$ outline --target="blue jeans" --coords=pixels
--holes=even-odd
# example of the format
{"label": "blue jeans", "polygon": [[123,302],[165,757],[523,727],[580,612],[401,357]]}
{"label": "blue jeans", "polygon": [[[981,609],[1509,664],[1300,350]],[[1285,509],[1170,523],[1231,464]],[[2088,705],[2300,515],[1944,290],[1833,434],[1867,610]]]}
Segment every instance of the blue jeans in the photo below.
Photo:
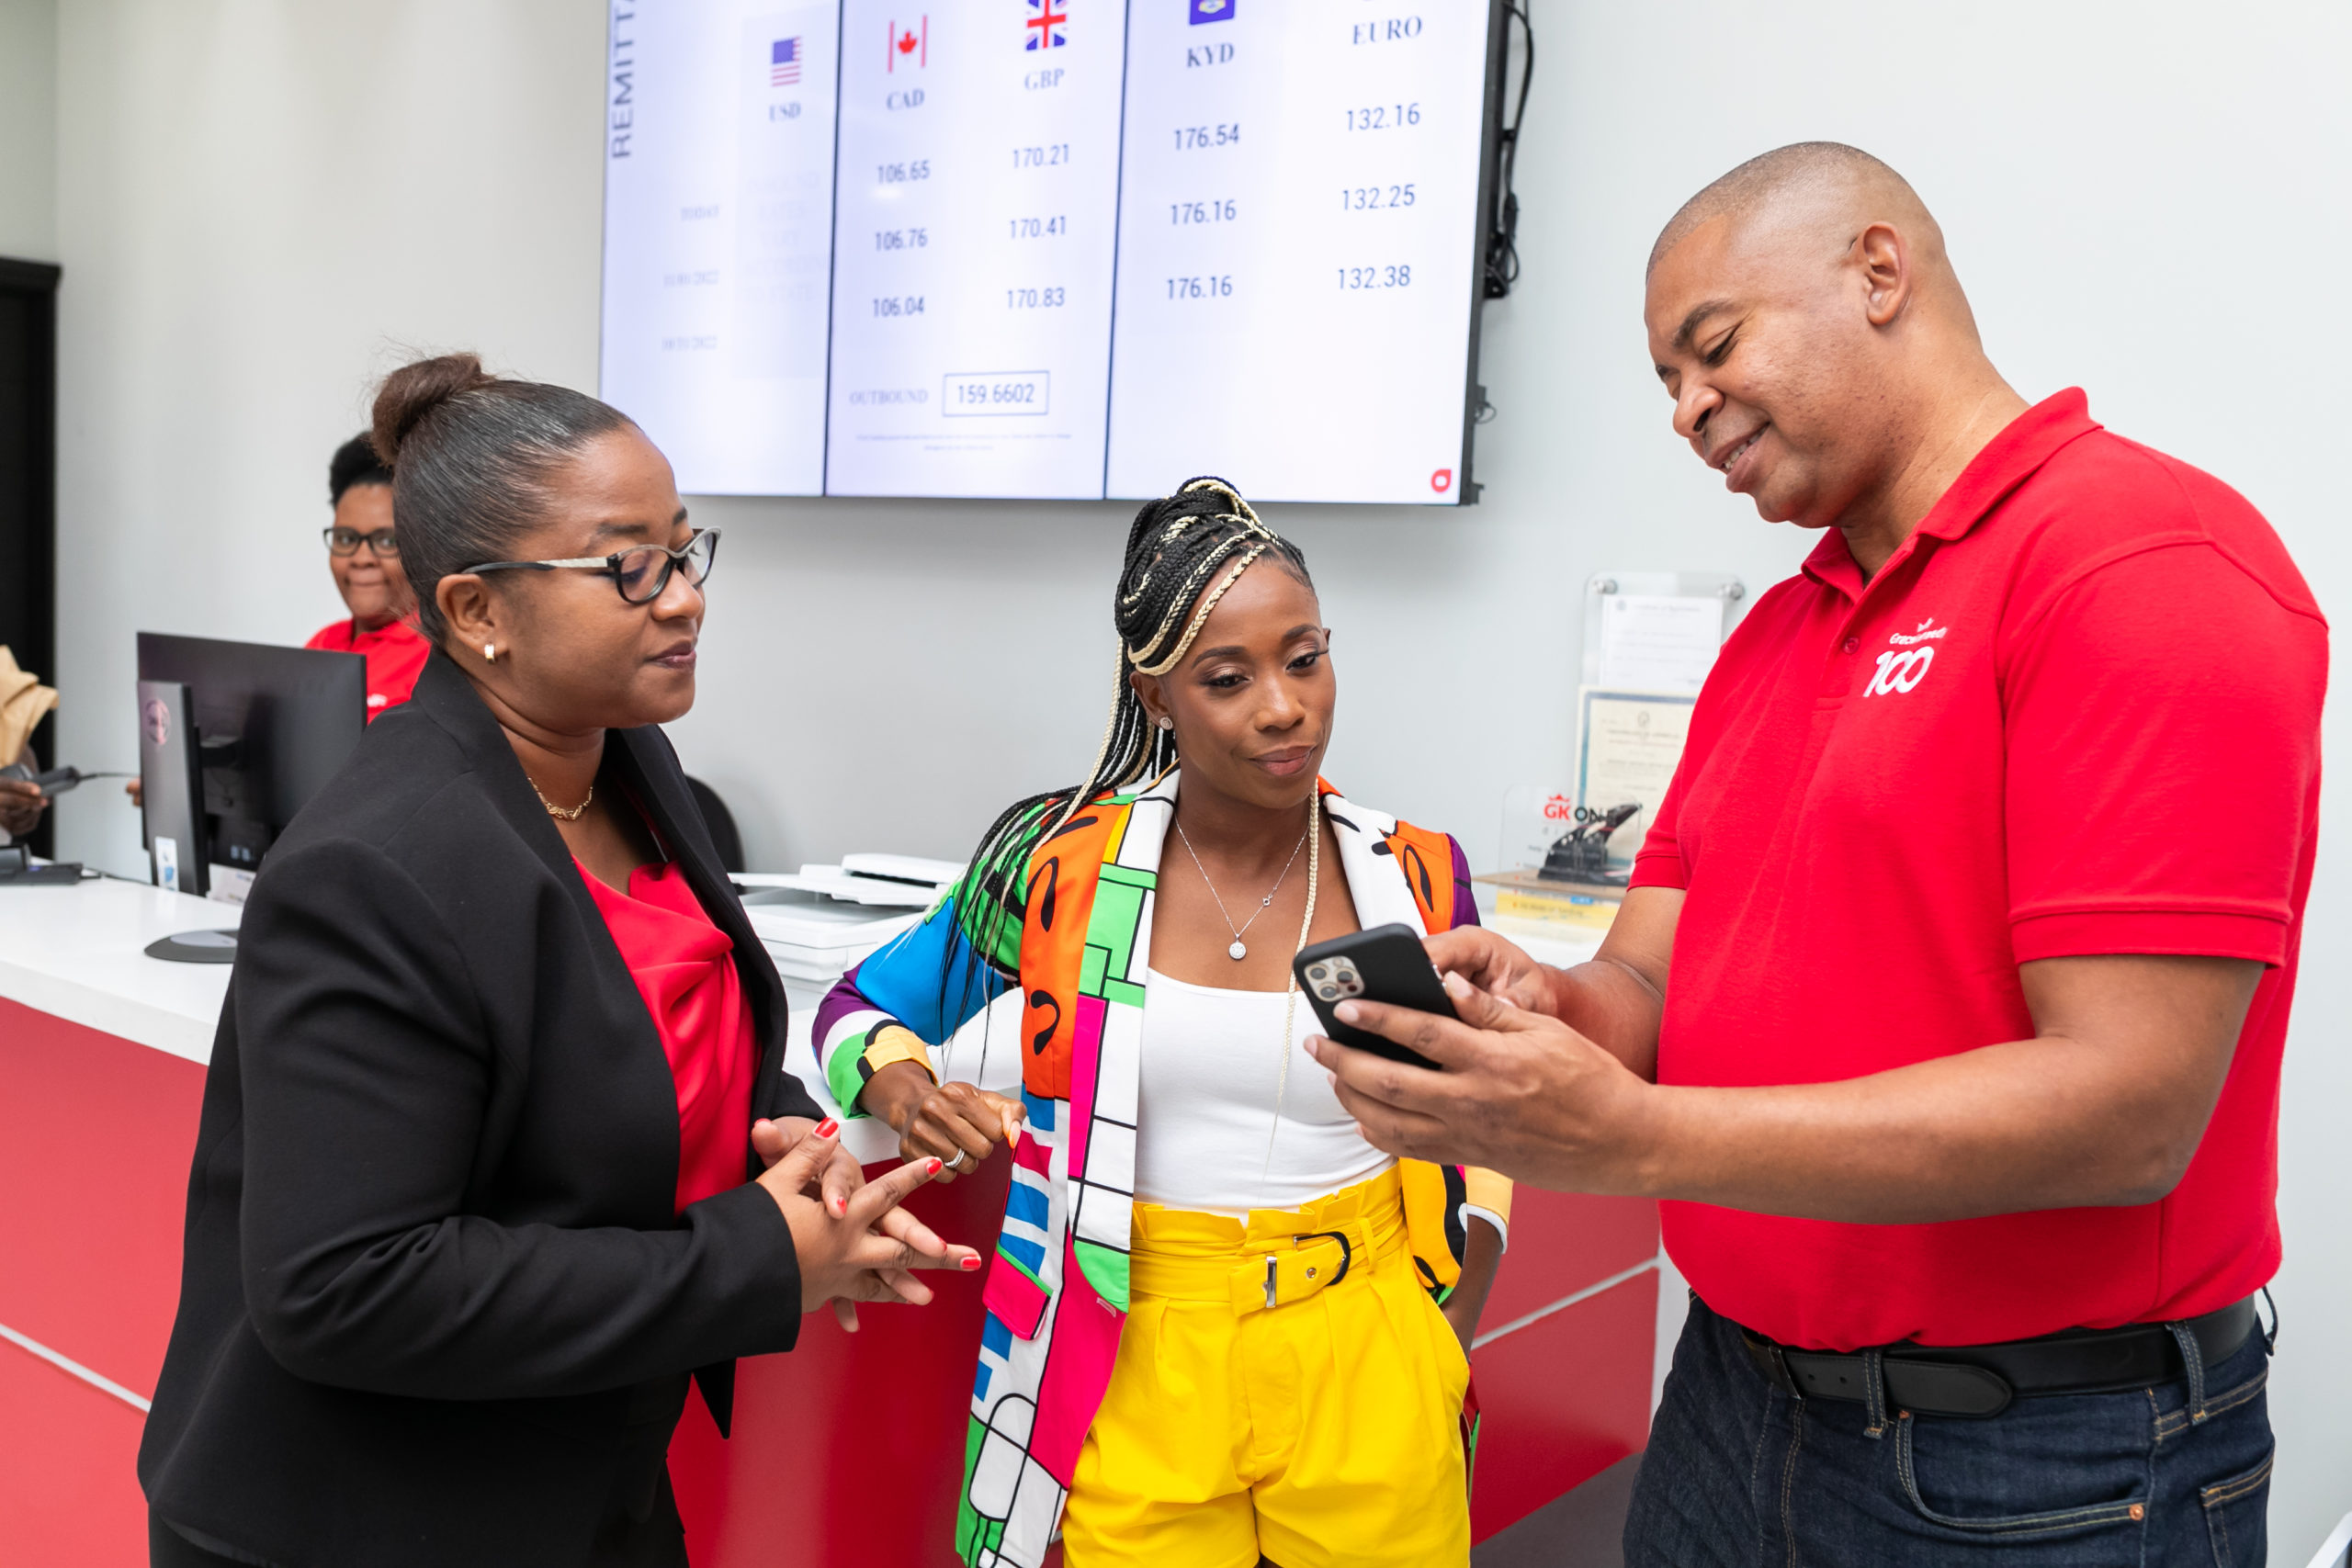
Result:
{"label": "blue jeans", "polygon": [[1863,1402],[1799,1398],[1775,1390],[1747,1354],[1738,1327],[1694,1299],[1635,1485],[1623,1541],[1627,1568],[1817,1568],[1999,1562],[2005,1568],[2247,1568],[2266,1562],[2265,1517],[2273,1449],[2265,1390],[2268,1354],[2259,1327],[2229,1358],[2167,1384],[2111,1393],[2023,1397],[1989,1420],[1928,1416],[1889,1410],[1876,1437]]}

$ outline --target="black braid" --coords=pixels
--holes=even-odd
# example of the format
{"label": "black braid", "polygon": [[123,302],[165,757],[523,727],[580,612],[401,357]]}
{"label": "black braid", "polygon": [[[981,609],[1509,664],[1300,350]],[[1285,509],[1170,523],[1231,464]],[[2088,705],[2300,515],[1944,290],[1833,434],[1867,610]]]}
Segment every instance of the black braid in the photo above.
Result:
{"label": "black braid", "polygon": [[1205,475],[1187,481],[1174,494],[1144,503],[1131,526],[1114,605],[1114,620],[1124,655],[1117,669],[1112,711],[1101,755],[1091,776],[1076,786],[1027,796],[1006,808],[981,837],[958,899],[967,930],[986,938],[976,944],[991,963],[1008,923],[1025,917],[1015,894],[1033,852],[1073,810],[1104,793],[1156,780],[1178,762],[1174,733],[1153,725],[1126,676],[1132,668],[1171,659],[1206,595],[1223,581],[1236,560],[1255,548],[1312,587],[1303,552],[1265,527],[1229,482]]}

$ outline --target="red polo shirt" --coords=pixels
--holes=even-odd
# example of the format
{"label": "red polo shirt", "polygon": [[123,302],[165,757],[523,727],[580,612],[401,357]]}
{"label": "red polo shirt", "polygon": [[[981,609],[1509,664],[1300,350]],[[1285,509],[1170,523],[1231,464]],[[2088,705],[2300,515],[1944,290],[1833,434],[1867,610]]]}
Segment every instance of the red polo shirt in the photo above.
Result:
{"label": "red polo shirt", "polygon": [[2278,1073],[2314,847],[2327,628],[2280,540],[2247,502],[2208,475],[2102,430],[2072,389],[2033,407],[1994,438],[1868,585],[1834,530],[1794,577],[1766,593],[1727,643],[1697,705],[1684,760],[1637,861],[1633,885],[1685,888],[1660,1038],[1660,1083],[1729,1086],[1836,1081],[2033,1035],[2017,965],[2041,958],[2104,953],[2217,954],[2267,964],[2206,1134],[2180,1184],[2161,1202],[1905,1225],[1861,1225],[1768,1216],[1685,1201],[1663,1205],[1666,1247],[1714,1310],[1785,1343],[1841,1350],[1903,1340],[1962,1345],[2198,1314],[2244,1297],[2272,1277],[2280,1255],[2274,1208]]}
{"label": "red polo shirt", "polygon": [[348,617],[322,628],[304,646],[311,649],[360,653],[366,658],[367,716],[368,723],[390,707],[408,701],[433,647],[411,621],[394,622],[374,631],[360,630]]}

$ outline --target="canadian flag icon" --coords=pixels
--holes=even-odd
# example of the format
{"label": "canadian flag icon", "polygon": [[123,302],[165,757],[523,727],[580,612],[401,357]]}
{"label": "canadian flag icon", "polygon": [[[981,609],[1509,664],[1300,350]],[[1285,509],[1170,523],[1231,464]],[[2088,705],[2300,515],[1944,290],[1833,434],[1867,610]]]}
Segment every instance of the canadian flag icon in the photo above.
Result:
{"label": "canadian flag icon", "polygon": [[911,70],[927,66],[928,17],[926,14],[905,25],[893,18],[888,25],[886,58],[886,73],[894,73],[899,64],[904,63]]}

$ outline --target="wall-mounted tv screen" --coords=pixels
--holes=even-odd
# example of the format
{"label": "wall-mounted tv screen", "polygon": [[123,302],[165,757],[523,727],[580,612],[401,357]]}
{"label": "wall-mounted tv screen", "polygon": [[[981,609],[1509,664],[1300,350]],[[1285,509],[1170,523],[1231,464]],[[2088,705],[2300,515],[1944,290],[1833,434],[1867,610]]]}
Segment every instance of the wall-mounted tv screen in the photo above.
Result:
{"label": "wall-mounted tv screen", "polygon": [[689,493],[1054,498],[1147,497],[1208,470],[1269,500],[1450,503],[1465,500],[1498,26],[1491,0],[848,0],[795,6],[753,0],[614,0],[608,60],[601,390],[662,446]]}

